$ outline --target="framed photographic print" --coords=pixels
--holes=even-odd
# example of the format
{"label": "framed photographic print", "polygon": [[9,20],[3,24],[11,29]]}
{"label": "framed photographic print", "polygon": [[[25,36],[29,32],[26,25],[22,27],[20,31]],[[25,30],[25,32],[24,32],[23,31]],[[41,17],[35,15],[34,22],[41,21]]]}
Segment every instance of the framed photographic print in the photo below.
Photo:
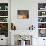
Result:
{"label": "framed photographic print", "polygon": [[17,15],[18,19],[28,19],[29,17],[29,10],[17,10]]}

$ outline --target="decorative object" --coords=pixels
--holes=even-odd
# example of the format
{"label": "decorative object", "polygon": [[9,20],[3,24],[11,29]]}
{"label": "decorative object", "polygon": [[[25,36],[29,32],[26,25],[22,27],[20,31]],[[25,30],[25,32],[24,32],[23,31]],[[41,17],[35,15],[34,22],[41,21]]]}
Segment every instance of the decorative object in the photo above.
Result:
{"label": "decorative object", "polygon": [[0,16],[8,16],[8,11],[0,11]]}
{"label": "decorative object", "polygon": [[33,26],[29,26],[29,30],[34,30],[35,27],[32,25]]}
{"label": "decorative object", "polygon": [[38,17],[38,22],[46,22],[46,17]]}
{"label": "decorative object", "polygon": [[0,22],[9,22],[7,21],[8,17],[0,17]]}
{"label": "decorative object", "polygon": [[5,35],[5,37],[8,37],[8,23],[0,23],[0,35]]}
{"label": "decorative object", "polygon": [[38,3],[38,10],[45,10],[46,8],[46,3]]}
{"label": "decorative object", "polygon": [[16,44],[14,45],[19,46],[28,46],[32,45],[32,36],[30,35],[21,35],[17,34],[15,38],[15,42]]}
{"label": "decorative object", "polygon": [[42,15],[45,15],[45,12],[42,12]]}
{"label": "decorative object", "polygon": [[0,3],[0,10],[8,10],[8,3]]}
{"label": "decorative object", "polygon": [[1,7],[0,5],[0,9],[1,11]]}
{"label": "decorative object", "polygon": [[46,29],[39,29],[39,37],[46,37]]}
{"label": "decorative object", "polygon": [[38,26],[38,28],[46,28],[46,23],[39,23]]}
{"label": "decorative object", "polygon": [[38,16],[46,16],[46,11],[38,11]]}
{"label": "decorative object", "polygon": [[11,30],[16,30],[16,26],[12,23],[11,24]]}
{"label": "decorative object", "polygon": [[5,10],[8,10],[8,6],[5,6]]}

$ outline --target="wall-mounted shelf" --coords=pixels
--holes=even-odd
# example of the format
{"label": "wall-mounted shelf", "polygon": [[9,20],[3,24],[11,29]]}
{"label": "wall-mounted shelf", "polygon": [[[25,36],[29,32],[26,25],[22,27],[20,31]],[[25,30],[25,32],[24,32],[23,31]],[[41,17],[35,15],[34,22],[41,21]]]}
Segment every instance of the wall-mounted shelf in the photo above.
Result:
{"label": "wall-mounted shelf", "polygon": [[46,23],[46,22],[37,22],[40,23]]}
{"label": "wall-mounted shelf", "polygon": [[9,17],[7,16],[0,16],[1,17]]}
{"label": "wall-mounted shelf", "polygon": [[9,11],[7,10],[0,10],[1,11]]}
{"label": "wall-mounted shelf", "polygon": [[46,17],[46,15],[42,16],[37,16],[40,17]]}
{"label": "wall-mounted shelf", "polygon": [[40,29],[46,29],[46,28],[37,28]]}
{"label": "wall-mounted shelf", "polygon": [[46,10],[37,10],[40,11],[46,11]]}
{"label": "wall-mounted shelf", "polygon": [[7,22],[0,22],[1,23],[9,23]]}

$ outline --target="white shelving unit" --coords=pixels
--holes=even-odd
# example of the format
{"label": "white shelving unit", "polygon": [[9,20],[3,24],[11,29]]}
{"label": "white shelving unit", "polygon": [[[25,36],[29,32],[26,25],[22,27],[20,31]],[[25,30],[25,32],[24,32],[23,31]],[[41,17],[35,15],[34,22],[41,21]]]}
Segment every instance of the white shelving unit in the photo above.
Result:
{"label": "white shelving unit", "polygon": [[[38,6],[38,30],[40,35],[40,31],[45,31],[46,34],[46,3],[39,3]],[[41,37],[46,37],[46,35],[45,34],[41,34],[40,38]],[[41,8],[43,9],[40,9]],[[45,36],[42,36],[43,35]]]}
{"label": "white shelving unit", "polygon": [[[1,35],[0,40],[0,45],[8,45],[8,3],[0,3],[0,37]],[[5,6],[6,6],[6,7],[5,8]],[[4,29],[3,30],[3,28],[4,28]]]}

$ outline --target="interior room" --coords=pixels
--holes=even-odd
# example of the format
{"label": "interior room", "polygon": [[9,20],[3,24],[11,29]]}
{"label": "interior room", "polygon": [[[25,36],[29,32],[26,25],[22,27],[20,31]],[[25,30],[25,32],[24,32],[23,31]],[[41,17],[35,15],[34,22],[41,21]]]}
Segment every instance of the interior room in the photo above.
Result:
{"label": "interior room", "polygon": [[46,46],[46,0],[0,0],[0,46]]}

